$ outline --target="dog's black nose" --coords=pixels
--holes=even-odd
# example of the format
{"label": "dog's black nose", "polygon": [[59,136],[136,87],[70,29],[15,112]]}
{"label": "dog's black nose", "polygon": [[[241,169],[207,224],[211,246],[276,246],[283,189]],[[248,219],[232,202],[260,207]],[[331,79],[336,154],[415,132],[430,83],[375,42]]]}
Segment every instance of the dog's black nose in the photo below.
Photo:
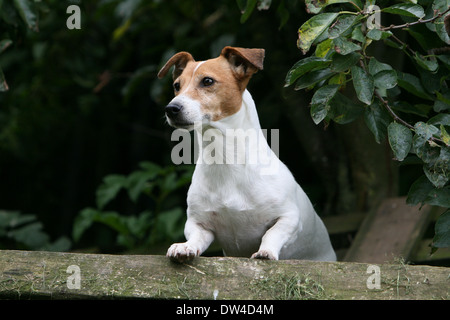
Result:
{"label": "dog's black nose", "polygon": [[175,104],[170,104],[165,107],[165,111],[168,117],[172,118],[173,117],[177,116],[180,111],[181,111],[182,107],[181,105]]}

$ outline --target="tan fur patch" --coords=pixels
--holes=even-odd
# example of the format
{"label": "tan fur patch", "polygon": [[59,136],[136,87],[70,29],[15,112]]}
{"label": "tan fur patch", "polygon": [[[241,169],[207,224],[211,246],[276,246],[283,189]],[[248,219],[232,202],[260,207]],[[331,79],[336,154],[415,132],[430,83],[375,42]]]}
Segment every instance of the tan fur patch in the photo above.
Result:
{"label": "tan fur patch", "polygon": [[[192,99],[200,102],[202,111],[205,114],[213,121],[217,121],[235,113],[240,109],[242,102],[242,95],[250,77],[243,79],[238,79],[235,73],[232,69],[227,59],[220,55],[218,58],[208,60],[199,65],[201,62],[189,62],[186,66],[182,74],[176,79],[174,83],[180,82],[180,89],[176,94],[184,94],[188,96]],[[206,86],[202,85],[202,80],[207,77],[214,79],[214,84],[210,86]]]}

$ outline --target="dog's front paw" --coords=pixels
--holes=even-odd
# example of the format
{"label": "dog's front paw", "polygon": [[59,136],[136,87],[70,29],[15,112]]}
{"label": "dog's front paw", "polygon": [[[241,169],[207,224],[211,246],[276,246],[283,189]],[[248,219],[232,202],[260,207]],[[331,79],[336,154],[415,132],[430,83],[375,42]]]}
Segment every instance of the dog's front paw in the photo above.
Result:
{"label": "dog's front paw", "polygon": [[251,257],[251,259],[256,259],[273,260],[278,260],[270,251],[264,250],[259,250],[258,252],[254,253]]}
{"label": "dog's front paw", "polygon": [[173,261],[182,263],[188,261],[192,260],[195,257],[199,255],[199,253],[197,250],[190,246],[185,243],[176,243],[171,245],[171,246],[168,250],[166,256],[170,258]]}

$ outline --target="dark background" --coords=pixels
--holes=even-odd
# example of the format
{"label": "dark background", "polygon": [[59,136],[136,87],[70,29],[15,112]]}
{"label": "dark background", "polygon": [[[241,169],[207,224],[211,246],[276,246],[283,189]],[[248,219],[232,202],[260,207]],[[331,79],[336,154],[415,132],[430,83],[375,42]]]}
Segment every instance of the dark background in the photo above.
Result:
{"label": "dark background", "polygon": [[[14,44],[0,55],[0,63],[11,90],[0,94],[0,209],[34,215],[52,241],[64,235],[71,240],[74,220],[82,209],[95,206],[97,189],[106,175],[113,174],[127,175],[139,168],[138,163],[149,160],[162,166],[171,166],[170,153],[175,143],[169,140],[172,129],[164,121],[164,107],[173,95],[170,76],[158,81],[156,74],[171,55],[179,51],[189,51],[198,61],[216,57],[225,45],[266,49],[264,71],[258,72],[250,82],[249,89],[256,103],[263,129],[280,129],[280,157],[289,167],[297,180],[310,197],[321,217],[369,211],[387,196],[405,195],[410,184],[421,175],[421,168],[413,166],[398,168],[386,143],[377,144],[361,118],[348,125],[313,125],[308,106],[312,94],[306,90],[294,91],[292,87],[284,88],[284,79],[288,70],[304,56],[296,46],[298,27],[309,18],[302,1],[273,1],[270,10],[255,11],[245,23],[240,23],[241,13],[235,0],[219,1],[136,1],[47,1],[39,7],[39,32],[28,30],[23,23],[13,25],[1,22],[0,36],[13,38]],[[94,247],[103,251],[121,251],[114,243],[115,233],[105,226],[97,225],[78,242],[71,241],[70,249]],[[125,216],[136,215],[148,205],[145,200],[131,205],[123,192],[106,207]],[[78,4],[81,9],[81,30],[69,30],[66,26],[68,4]],[[178,206],[185,206],[186,185],[174,194]],[[402,64],[387,52],[381,52],[378,60]],[[13,248],[21,245],[0,238],[0,247]]]}

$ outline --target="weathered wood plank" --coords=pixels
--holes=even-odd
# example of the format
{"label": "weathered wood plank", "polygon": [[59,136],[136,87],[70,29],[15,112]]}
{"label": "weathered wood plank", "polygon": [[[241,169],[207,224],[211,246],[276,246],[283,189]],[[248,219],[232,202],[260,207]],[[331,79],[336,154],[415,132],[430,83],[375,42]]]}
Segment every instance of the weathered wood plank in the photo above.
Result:
{"label": "weathered wood plank", "polygon": [[[450,268],[422,266],[413,266],[401,264],[379,265],[379,288],[370,289],[367,284],[377,283],[372,281],[376,274],[371,272],[368,264],[360,263],[298,261],[300,260],[267,261],[225,257],[215,258],[199,257],[189,264],[178,264],[171,262],[164,256],[86,254],[17,251],[0,251],[0,298],[26,299],[37,298],[69,299],[84,298],[96,299],[131,298],[174,299],[273,299],[450,299]],[[79,274],[79,289],[75,280]]]}
{"label": "weathered wood plank", "polygon": [[406,204],[406,198],[401,197],[399,198],[392,198],[384,200],[378,209],[369,215],[362,224],[358,232],[352,245],[346,255],[344,261],[376,263],[385,263],[399,257],[409,258],[414,248],[422,236],[430,216],[431,206],[410,206]]}

